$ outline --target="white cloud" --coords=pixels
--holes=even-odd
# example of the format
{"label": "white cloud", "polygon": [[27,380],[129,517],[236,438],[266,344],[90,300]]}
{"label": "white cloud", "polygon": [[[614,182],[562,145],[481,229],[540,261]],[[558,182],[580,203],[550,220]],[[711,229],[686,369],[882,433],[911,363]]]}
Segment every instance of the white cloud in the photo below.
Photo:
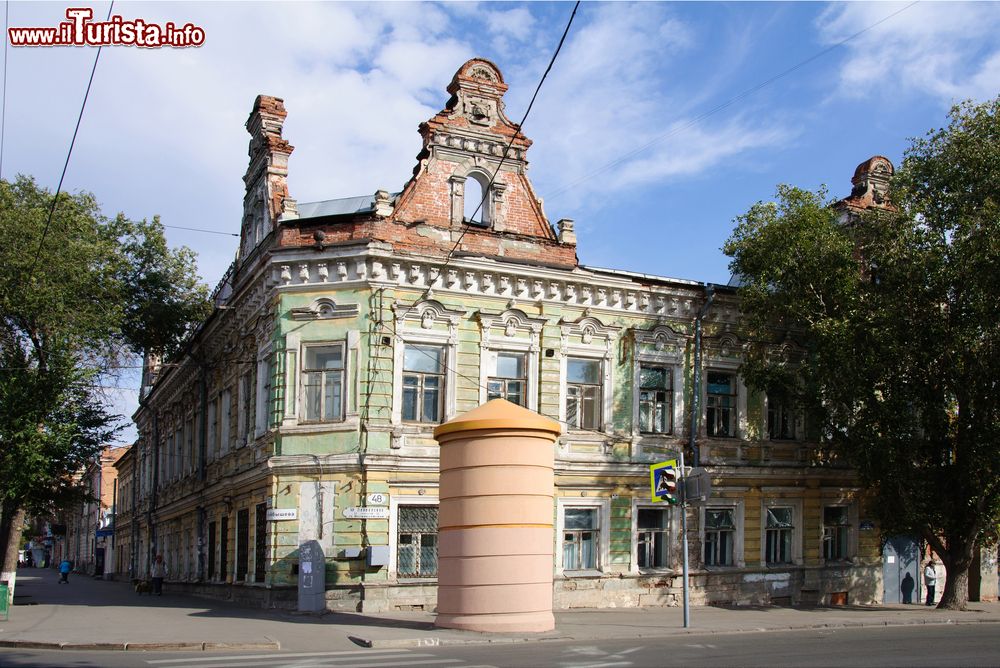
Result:
{"label": "white cloud", "polygon": [[[844,95],[860,97],[876,93],[895,95],[905,92],[915,92],[932,96],[947,104],[967,98],[981,100],[995,96],[1000,88],[1000,44],[995,37],[1000,31],[1000,12],[994,2],[960,3],[921,2],[910,7],[845,44],[848,55],[841,69],[839,91]],[[818,18],[817,25],[821,40],[828,44],[835,44],[907,6],[901,3],[849,3],[834,3]]]}

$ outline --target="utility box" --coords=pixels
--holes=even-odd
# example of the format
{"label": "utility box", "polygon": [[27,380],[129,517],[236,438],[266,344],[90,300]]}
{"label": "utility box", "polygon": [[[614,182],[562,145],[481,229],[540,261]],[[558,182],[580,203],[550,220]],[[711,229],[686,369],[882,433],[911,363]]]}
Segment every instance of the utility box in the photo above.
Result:
{"label": "utility box", "polygon": [[367,567],[379,567],[388,566],[389,560],[389,547],[386,545],[370,545],[367,549]]}
{"label": "utility box", "polygon": [[299,544],[298,600],[298,611],[303,612],[320,612],[326,610],[325,589],[325,555],[319,541],[311,540]]}

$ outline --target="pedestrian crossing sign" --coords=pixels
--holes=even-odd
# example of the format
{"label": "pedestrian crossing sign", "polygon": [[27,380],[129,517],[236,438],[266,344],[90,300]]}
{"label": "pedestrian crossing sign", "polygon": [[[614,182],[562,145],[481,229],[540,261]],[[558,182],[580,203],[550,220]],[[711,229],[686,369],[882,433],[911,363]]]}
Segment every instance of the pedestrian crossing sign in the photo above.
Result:
{"label": "pedestrian crossing sign", "polygon": [[669,460],[668,461],[651,465],[650,470],[651,497],[653,502],[664,502],[675,504],[679,502],[677,488],[678,481],[677,460]]}

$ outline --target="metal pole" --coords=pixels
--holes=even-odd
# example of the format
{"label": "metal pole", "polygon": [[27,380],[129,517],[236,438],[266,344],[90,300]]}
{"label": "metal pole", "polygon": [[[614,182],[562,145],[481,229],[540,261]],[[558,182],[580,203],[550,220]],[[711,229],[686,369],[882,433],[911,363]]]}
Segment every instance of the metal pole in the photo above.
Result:
{"label": "metal pole", "polygon": [[682,545],[683,617],[683,628],[690,628],[689,581],[689,563],[688,548],[687,519],[686,515],[687,505],[686,491],[683,478],[685,473],[684,454],[682,447],[680,454],[680,468],[681,476],[678,477],[678,486],[680,489],[681,509]]}

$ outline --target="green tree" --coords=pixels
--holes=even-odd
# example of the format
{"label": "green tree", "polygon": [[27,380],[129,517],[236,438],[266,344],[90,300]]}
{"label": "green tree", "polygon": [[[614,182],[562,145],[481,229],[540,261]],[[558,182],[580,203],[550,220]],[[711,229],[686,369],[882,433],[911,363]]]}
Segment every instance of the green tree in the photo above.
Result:
{"label": "green tree", "polygon": [[0,544],[5,550],[3,570],[10,578],[25,513],[46,514],[83,496],[71,479],[118,430],[118,417],[109,415],[100,386],[145,352],[168,353],[175,351],[191,327],[206,316],[210,307],[206,289],[195,276],[193,255],[188,249],[168,249],[159,220],[132,222],[123,216],[104,218],[92,194],[60,195],[54,208],[53,195],[25,176],[12,182],[0,181],[0,480]]}
{"label": "green tree", "polygon": [[[778,187],[777,202],[756,204],[742,217],[725,247],[732,271],[742,278],[741,303],[749,344],[743,372],[751,388],[784,392],[816,419],[832,455],[846,456],[872,491],[884,531],[915,533],[925,538],[946,565],[947,577],[940,607],[960,609],[968,602],[968,576],[976,545],[1000,523],[1000,402],[996,398],[1000,366],[1000,105],[1000,98],[980,105],[968,103],[952,108],[949,125],[913,141],[890,185],[891,208],[868,212],[857,220],[843,222],[823,191],[814,193],[787,186]],[[801,364],[790,364],[774,356],[775,345],[788,338],[798,343]]]}

